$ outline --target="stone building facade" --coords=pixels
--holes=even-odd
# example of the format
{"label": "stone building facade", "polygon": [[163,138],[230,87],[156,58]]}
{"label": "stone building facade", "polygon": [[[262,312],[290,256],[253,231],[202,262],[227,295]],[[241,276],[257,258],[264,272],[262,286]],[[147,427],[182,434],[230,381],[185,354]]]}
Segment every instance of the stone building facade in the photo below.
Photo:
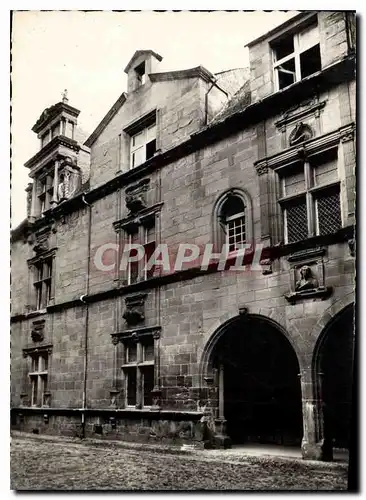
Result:
{"label": "stone building facade", "polygon": [[[28,185],[28,218],[12,232],[11,396],[12,428],[32,432],[152,442],[192,443],[206,447],[251,442],[300,445],[304,458],[331,459],[334,447],[347,447],[351,419],[355,256],[355,16],[349,12],[304,12],[249,44],[250,68],[213,74],[204,68],[159,73],[160,55],[150,50],[138,50],[127,66],[128,86],[85,142],[78,136],[77,111],[66,99],[43,112],[33,129],[41,141],[41,149],[26,164],[34,183]],[[159,245],[166,245],[172,261],[181,244],[197,245],[201,252],[182,269],[155,267],[147,270],[142,260],[120,267],[123,245],[140,242],[148,259]],[[222,268],[218,255],[203,269],[201,265],[206,247],[218,254],[223,243],[229,246],[228,260]],[[229,269],[241,254],[242,245],[246,243],[242,270]]]}

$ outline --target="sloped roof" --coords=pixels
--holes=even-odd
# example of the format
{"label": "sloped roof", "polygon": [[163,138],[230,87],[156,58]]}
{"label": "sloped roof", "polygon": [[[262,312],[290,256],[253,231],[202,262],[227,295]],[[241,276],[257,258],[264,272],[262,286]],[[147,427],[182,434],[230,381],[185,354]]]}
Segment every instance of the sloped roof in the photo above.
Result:
{"label": "sloped roof", "polygon": [[92,133],[84,143],[85,146],[90,147],[94,143],[97,138],[103,131],[125,102],[127,98],[127,93],[123,92],[104,117]]}
{"label": "sloped roof", "polygon": [[149,49],[147,50],[137,50],[132,57],[124,70],[125,73],[128,73],[131,67],[132,67],[135,60],[142,55],[144,56],[153,55],[159,62],[162,61],[163,57],[157,53]]}
{"label": "sloped roof", "polygon": [[244,84],[233,96],[226,104],[222,110],[210,121],[209,126],[216,124],[223,121],[228,117],[233,114],[244,109],[251,104],[250,82],[248,79]]}

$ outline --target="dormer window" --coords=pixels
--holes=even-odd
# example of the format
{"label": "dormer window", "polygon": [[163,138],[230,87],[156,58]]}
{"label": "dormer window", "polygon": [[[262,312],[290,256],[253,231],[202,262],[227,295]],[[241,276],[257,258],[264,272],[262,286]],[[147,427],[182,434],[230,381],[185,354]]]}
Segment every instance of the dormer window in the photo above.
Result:
{"label": "dormer window", "polygon": [[321,63],[319,37],[319,31],[316,21],[299,32],[284,35],[271,44],[273,53],[275,80],[276,90],[281,90],[296,82],[321,70]]}
{"label": "dormer window", "polygon": [[137,76],[137,80],[139,84],[139,86],[144,85],[146,82],[145,62],[146,61],[144,61],[136,67],[135,70]]}

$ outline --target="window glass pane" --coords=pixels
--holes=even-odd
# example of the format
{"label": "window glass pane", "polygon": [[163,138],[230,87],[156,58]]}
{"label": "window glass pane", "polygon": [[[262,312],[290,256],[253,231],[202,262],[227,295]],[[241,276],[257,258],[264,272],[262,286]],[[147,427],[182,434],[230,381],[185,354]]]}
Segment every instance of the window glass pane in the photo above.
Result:
{"label": "window glass pane", "polygon": [[308,27],[299,33],[299,48],[300,52],[302,52],[310,48],[319,43],[319,32],[317,24],[313,24]]}
{"label": "window glass pane", "polygon": [[304,166],[302,165],[294,169],[294,170],[291,174],[286,176],[283,181],[283,185],[284,189],[283,196],[288,196],[296,194],[301,192],[305,190],[305,181]]}
{"label": "window glass pane", "polygon": [[156,138],[156,124],[154,124],[147,128],[147,131],[146,142],[149,142]]}
{"label": "window glass pane", "polygon": [[31,404],[36,406],[37,402],[38,382],[38,377],[36,376],[32,377],[31,376],[32,389],[31,400]]}
{"label": "window glass pane", "polygon": [[294,43],[293,36],[292,34],[284,37],[272,44],[272,47],[274,51],[276,61],[277,61],[293,53],[294,51]]}
{"label": "window glass pane", "polygon": [[137,345],[136,343],[132,343],[128,345],[127,350],[127,363],[135,363],[137,360]]}
{"label": "window glass pane", "polygon": [[329,234],[337,231],[342,227],[341,216],[339,194],[333,192],[318,198],[316,201],[317,209],[318,234],[320,235]]}
{"label": "window glass pane", "polygon": [[301,78],[304,78],[313,74],[321,70],[320,46],[319,44],[302,53],[300,56]]}
{"label": "window glass pane", "polygon": [[38,370],[38,359],[40,358],[36,357],[33,357],[32,360],[32,364],[31,371],[33,372],[37,372]]}
{"label": "window glass pane", "polygon": [[47,391],[47,375],[43,375],[42,377],[41,375],[42,391],[42,398],[44,393],[45,392]]}
{"label": "window glass pane", "polygon": [[227,234],[227,242],[229,245],[229,251],[239,250],[245,242],[246,237],[245,232],[245,217],[240,217],[229,222],[228,223],[226,228]]}
{"label": "window glass pane", "polygon": [[135,148],[136,148],[143,145],[144,143],[145,134],[144,131],[141,131],[133,136],[132,139],[132,147]]}
{"label": "window glass pane", "polygon": [[149,341],[145,341],[143,345],[143,360],[146,361],[154,361],[154,343],[153,339],[149,339]]}
{"label": "window glass pane", "polygon": [[48,356],[46,355],[44,355],[40,357],[40,363],[39,370],[42,371],[47,371],[48,369]]}
{"label": "window glass pane", "polygon": [[141,147],[132,153],[132,167],[135,167],[141,164],[145,161],[145,148],[143,147]]}
{"label": "window glass pane", "polygon": [[295,64],[295,59],[293,58],[277,67],[276,70],[278,72],[279,84],[279,89],[282,89],[292,84],[296,81]]}
{"label": "window glass pane", "polygon": [[308,238],[307,211],[306,206],[306,202],[305,198],[301,198],[301,199],[290,205],[286,206],[286,218],[287,238],[287,242],[289,243],[302,240]]}
{"label": "window glass pane", "polygon": [[126,374],[127,392],[127,405],[132,406],[136,405],[136,396],[137,376],[136,378],[137,373],[135,367],[134,369],[130,369],[126,370]]}
{"label": "window glass pane", "polygon": [[152,398],[151,391],[153,390],[154,386],[154,368],[153,366],[149,366],[147,367],[143,367],[142,369],[143,383],[143,405],[146,406],[151,406],[152,404]]}
{"label": "window glass pane", "polygon": [[338,181],[337,162],[334,160],[330,160],[325,162],[314,167],[314,176],[316,185],[328,184],[334,182]]}

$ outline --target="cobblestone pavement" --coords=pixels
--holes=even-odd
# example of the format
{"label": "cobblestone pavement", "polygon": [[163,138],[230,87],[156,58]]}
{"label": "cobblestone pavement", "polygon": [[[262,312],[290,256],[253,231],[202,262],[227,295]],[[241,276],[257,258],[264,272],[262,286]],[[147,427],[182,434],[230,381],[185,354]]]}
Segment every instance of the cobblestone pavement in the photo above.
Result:
{"label": "cobblestone pavement", "polygon": [[345,490],[347,486],[347,466],[343,464],[328,464],[270,457],[237,456],[212,454],[208,451],[190,454],[159,452],[134,449],[127,449],[112,443],[96,444],[73,442],[18,436],[12,439],[11,448],[11,489],[20,490],[190,490]]}

